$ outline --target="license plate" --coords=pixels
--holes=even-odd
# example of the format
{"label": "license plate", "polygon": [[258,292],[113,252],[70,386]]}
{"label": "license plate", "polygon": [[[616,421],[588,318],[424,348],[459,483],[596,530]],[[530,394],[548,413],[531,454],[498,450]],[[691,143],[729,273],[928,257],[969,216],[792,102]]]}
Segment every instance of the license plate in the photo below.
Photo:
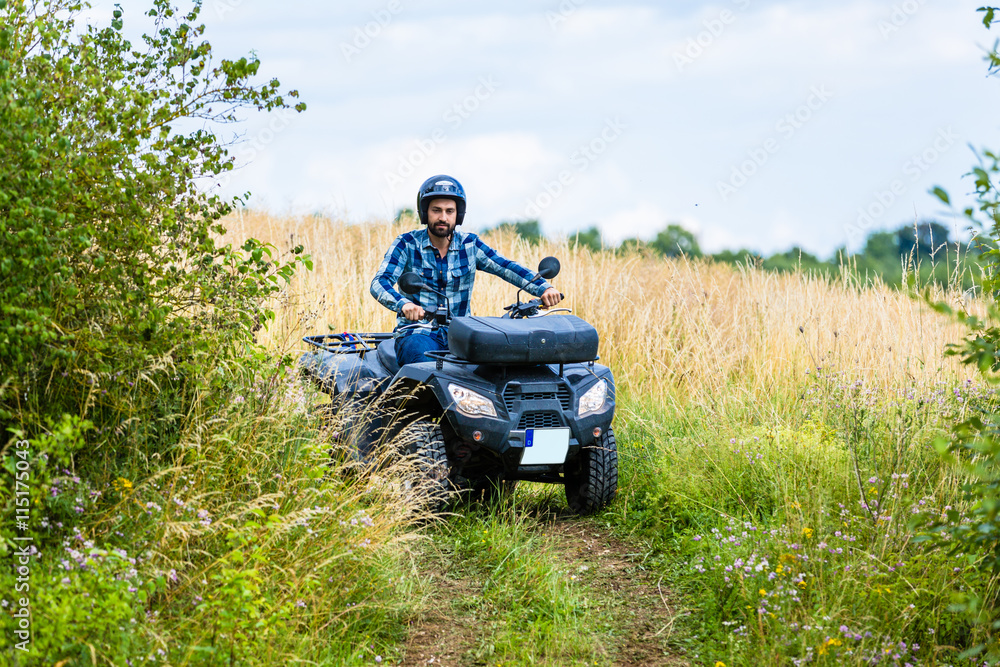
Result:
{"label": "license plate", "polygon": [[526,429],[525,434],[525,445],[520,464],[525,465],[560,464],[565,462],[569,444],[570,428],[551,428],[549,429]]}

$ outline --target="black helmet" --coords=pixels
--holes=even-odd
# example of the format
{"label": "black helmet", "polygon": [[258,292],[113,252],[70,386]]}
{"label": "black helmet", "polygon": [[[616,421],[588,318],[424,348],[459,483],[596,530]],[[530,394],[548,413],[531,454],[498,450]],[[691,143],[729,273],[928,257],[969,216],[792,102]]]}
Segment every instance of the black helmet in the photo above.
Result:
{"label": "black helmet", "polygon": [[417,208],[421,224],[428,224],[427,214],[430,201],[439,198],[446,198],[455,201],[457,209],[456,225],[461,225],[465,216],[466,206],[466,199],[463,187],[456,179],[446,175],[437,175],[426,180],[420,187],[417,198]]}

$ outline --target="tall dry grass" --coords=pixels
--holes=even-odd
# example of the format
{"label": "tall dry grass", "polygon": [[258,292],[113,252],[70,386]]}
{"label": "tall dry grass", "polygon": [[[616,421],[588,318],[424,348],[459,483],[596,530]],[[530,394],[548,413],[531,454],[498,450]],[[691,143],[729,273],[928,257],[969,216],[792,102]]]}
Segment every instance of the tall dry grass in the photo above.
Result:
{"label": "tall dry grass", "polygon": [[[772,664],[779,655],[792,659],[829,655],[840,664],[857,664],[896,645],[927,645],[930,657],[962,645],[964,628],[945,615],[952,591],[983,584],[974,567],[961,573],[944,553],[928,557],[911,544],[906,522],[915,510],[959,505],[956,480],[929,444],[947,428],[942,415],[959,413],[982,395],[976,386],[956,388],[965,371],[957,359],[942,355],[946,344],[960,340],[965,330],[918,299],[875,281],[860,282],[847,270],[836,278],[798,273],[777,274],[750,267],[589,251],[555,241],[533,246],[511,233],[489,235],[486,240],[502,254],[532,267],[546,254],[560,257],[563,271],[553,282],[567,297],[566,306],[599,329],[602,361],[614,370],[619,392],[615,417],[622,477],[618,499],[605,516],[613,525],[647,542],[642,550],[667,565],[666,574],[693,610],[689,641],[709,664]],[[389,331],[396,318],[368,295],[371,278],[394,235],[417,226],[414,221],[352,225],[322,217],[280,217],[247,211],[226,220],[232,243],[252,236],[274,244],[282,253],[301,242],[314,259],[315,271],[299,274],[276,305],[277,317],[262,342],[281,351],[294,351],[303,335],[326,331]],[[485,274],[477,281],[472,306],[476,314],[500,314],[516,289]],[[744,586],[727,573],[759,563],[760,580]],[[503,586],[518,589],[513,561],[506,561]],[[934,299],[956,302],[962,294],[937,291]],[[841,625],[856,634],[832,637]],[[481,549],[481,529],[473,542]]]}
{"label": "tall dry grass", "polygon": [[[929,308],[922,300],[874,281],[860,283],[846,272],[836,279],[799,273],[781,274],[702,261],[666,260],[636,254],[622,255],[570,247],[566,242],[547,241],[534,247],[512,233],[487,235],[487,241],[503,255],[531,267],[550,253],[562,261],[562,271],[553,283],[568,297],[564,304],[599,330],[601,360],[615,370],[620,392],[714,405],[724,393],[748,403],[765,401],[783,388],[795,387],[811,367],[833,368],[881,387],[920,385],[961,375],[961,364],[942,355],[945,344],[961,339],[963,328]],[[369,283],[387,247],[396,235],[419,225],[411,219],[398,224],[376,221],[354,225],[320,216],[292,217],[244,211],[227,218],[227,240],[237,243],[250,236],[269,242],[283,252],[301,242],[314,259],[315,270],[300,273],[277,305],[277,318],[265,336],[268,346],[292,350],[303,335],[329,331],[384,331],[394,326],[394,316],[369,296]],[[476,282],[472,312],[482,315],[499,314],[513,300],[515,289],[496,277],[484,275]],[[961,295],[938,292],[934,297],[954,301]]]}

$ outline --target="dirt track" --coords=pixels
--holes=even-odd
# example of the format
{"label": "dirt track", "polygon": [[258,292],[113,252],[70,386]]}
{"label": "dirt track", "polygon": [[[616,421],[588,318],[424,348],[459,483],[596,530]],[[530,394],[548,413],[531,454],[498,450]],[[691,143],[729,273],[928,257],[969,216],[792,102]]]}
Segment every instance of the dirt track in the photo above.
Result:
{"label": "dirt track", "polygon": [[[598,614],[609,621],[611,632],[607,639],[605,664],[628,666],[649,665],[684,665],[688,663],[668,647],[678,613],[676,602],[656,578],[637,563],[639,554],[611,535],[594,520],[548,512],[540,516],[539,530],[547,550],[577,577]],[[474,613],[475,601],[482,590],[482,584],[470,577],[455,576],[453,569],[440,562],[426,561],[420,565],[432,583],[431,597],[422,614],[413,621],[405,649],[402,665],[474,665],[487,663],[477,657],[474,650],[480,628]]]}

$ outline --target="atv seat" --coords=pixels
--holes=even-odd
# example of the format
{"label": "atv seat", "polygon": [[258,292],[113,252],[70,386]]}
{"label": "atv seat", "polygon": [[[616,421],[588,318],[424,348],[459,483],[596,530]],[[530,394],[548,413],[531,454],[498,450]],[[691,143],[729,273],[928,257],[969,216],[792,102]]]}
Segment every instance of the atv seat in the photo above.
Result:
{"label": "atv seat", "polygon": [[387,370],[390,374],[395,375],[399,370],[399,364],[396,357],[395,350],[395,341],[391,338],[380,343],[377,348],[377,357],[379,361]]}

